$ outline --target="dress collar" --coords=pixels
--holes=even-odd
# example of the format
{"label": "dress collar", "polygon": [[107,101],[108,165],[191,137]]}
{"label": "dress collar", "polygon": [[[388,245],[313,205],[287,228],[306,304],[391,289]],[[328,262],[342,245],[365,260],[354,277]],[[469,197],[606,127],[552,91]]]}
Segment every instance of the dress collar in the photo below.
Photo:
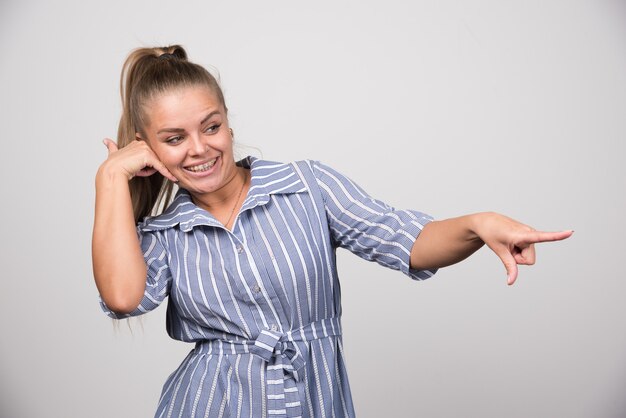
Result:
{"label": "dress collar", "polygon": [[[263,160],[249,156],[235,163],[239,166],[250,169],[251,177],[250,187],[239,213],[268,203],[272,194],[284,194],[306,192],[306,187],[291,163],[282,163]],[[154,217],[147,217],[138,226],[141,231],[154,231],[168,229],[179,225],[181,230],[187,232],[200,225],[223,227],[209,212],[197,206],[193,203],[190,193],[181,187],[177,192],[173,201],[163,213]]]}

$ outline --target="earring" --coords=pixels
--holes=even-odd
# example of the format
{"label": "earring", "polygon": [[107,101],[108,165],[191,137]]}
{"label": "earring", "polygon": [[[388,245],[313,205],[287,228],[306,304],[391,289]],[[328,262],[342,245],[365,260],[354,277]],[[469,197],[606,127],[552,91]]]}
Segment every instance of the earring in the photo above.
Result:
{"label": "earring", "polygon": [[231,140],[234,139],[234,133],[232,128],[229,128],[229,129],[231,136]]}

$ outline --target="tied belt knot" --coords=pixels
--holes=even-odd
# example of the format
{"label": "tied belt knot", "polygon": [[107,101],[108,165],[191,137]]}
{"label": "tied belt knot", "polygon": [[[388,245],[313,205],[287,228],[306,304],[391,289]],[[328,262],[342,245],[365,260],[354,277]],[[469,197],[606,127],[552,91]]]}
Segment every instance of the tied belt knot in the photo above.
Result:
{"label": "tied belt knot", "polygon": [[302,407],[299,393],[302,389],[304,373],[304,369],[309,356],[309,342],[343,334],[341,330],[340,318],[335,317],[316,321],[296,329],[284,332],[275,327],[262,330],[255,340],[232,341],[218,340],[199,341],[196,345],[196,353],[229,354],[252,354],[261,358],[266,362],[266,404],[264,408],[272,418],[287,417],[297,417],[302,415]]}
{"label": "tied belt knot", "polygon": [[308,347],[305,340],[293,338],[290,332],[282,333],[284,332],[276,331],[271,330],[262,330],[250,349],[251,353],[260,357],[268,363],[268,369],[275,368],[282,368],[287,373],[293,374],[296,381],[302,381],[302,370],[306,364],[306,359],[308,356]]}

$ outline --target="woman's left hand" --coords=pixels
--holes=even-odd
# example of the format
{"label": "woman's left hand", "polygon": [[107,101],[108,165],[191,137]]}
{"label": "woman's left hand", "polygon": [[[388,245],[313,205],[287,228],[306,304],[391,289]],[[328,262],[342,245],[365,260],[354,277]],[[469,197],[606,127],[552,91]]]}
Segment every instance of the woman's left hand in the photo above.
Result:
{"label": "woman's left hand", "polygon": [[503,215],[491,212],[475,214],[472,229],[478,238],[484,242],[502,261],[507,271],[507,284],[512,285],[518,277],[518,264],[527,265],[534,264],[536,258],[534,244],[536,243],[562,240],[571,236],[575,232],[571,230],[556,232],[550,232],[538,231]]}

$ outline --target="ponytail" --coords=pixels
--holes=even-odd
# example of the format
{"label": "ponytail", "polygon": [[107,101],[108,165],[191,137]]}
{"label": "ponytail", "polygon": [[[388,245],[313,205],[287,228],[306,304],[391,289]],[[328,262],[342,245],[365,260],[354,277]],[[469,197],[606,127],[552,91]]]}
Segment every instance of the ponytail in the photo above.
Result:
{"label": "ponytail", "polygon": [[[145,133],[147,121],[144,108],[148,101],[155,98],[159,95],[176,88],[190,86],[205,86],[215,93],[218,100],[227,111],[222,91],[216,79],[202,66],[188,61],[186,51],[179,45],[150,48],[139,48],[132,51],[127,58],[122,69],[120,84],[120,91],[122,102],[122,113],[118,129],[118,147],[122,148],[136,140],[138,133],[144,140],[148,139]],[[169,204],[173,196],[174,184],[158,172],[148,177],[133,177],[129,183],[135,221],[139,221],[146,216],[158,214]]]}

